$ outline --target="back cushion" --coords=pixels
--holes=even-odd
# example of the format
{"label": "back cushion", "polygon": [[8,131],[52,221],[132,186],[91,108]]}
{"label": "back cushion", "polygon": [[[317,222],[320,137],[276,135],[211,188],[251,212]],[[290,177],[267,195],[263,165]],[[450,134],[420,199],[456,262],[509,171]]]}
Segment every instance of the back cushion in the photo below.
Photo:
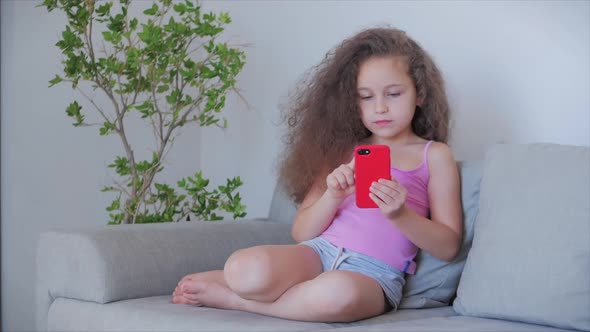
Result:
{"label": "back cushion", "polygon": [[475,227],[473,243],[460,282],[454,308],[460,314],[474,316],[519,321],[571,329],[590,330],[590,148],[549,144],[532,144],[528,145],[497,145],[487,154],[481,186],[480,210]]}
{"label": "back cushion", "polygon": [[269,214],[269,220],[274,222],[291,224],[292,223],[297,211],[297,208],[295,204],[288,196],[283,189],[279,182],[276,186],[274,191],[270,209]]}

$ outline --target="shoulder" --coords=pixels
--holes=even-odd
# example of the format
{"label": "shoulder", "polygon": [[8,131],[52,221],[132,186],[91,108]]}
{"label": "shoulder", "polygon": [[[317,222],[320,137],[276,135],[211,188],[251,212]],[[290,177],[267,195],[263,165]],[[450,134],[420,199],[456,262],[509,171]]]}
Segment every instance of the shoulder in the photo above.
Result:
{"label": "shoulder", "polygon": [[452,169],[456,169],[456,161],[453,153],[451,149],[447,144],[440,142],[433,141],[430,146],[427,155],[429,168],[431,173],[435,173],[442,168],[446,169],[450,168]]}

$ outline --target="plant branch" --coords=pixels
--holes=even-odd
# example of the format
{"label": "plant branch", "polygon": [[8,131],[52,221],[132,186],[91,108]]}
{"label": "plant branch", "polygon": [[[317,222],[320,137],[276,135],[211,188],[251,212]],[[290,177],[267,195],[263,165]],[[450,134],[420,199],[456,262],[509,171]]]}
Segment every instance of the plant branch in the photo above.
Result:
{"label": "plant branch", "polygon": [[158,129],[157,133],[160,140],[160,144],[163,144],[163,123],[162,112],[160,109],[157,98],[156,93],[156,85],[152,83],[152,96],[155,109],[158,115],[159,120],[158,125]]}
{"label": "plant branch", "polygon": [[110,123],[111,121],[108,117],[102,110],[94,101],[94,100],[87,95],[80,87],[77,87],[77,89],[87,100],[91,102],[91,103],[95,108],[101,115],[104,119],[105,121]]}

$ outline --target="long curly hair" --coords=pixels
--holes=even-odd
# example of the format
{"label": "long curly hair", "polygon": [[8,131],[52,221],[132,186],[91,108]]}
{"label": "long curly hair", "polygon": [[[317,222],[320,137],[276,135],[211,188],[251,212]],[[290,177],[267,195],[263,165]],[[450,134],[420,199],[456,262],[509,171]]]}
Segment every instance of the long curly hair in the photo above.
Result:
{"label": "long curly hair", "polygon": [[[299,205],[318,177],[325,177],[340,164],[347,162],[357,144],[371,135],[370,131],[364,127],[360,117],[357,88],[357,78],[360,65],[370,57],[401,56],[407,60],[409,74],[415,85],[418,97],[423,102],[416,110],[412,123],[412,128],[415,134],[425,139],[446,142],[448,133],[449,119],[449,108],[442,75],[429,55],[403,31],[393,28],[374,28],[363,31],[344,41],[326,54],[322,62],[307,72],[296,88],[282,114],[282,119],[287,125],[287,132],[284,137],[285,146],[280,160],[279,179],[286,193]],[[325,186],[325,182],[317,182]]]}

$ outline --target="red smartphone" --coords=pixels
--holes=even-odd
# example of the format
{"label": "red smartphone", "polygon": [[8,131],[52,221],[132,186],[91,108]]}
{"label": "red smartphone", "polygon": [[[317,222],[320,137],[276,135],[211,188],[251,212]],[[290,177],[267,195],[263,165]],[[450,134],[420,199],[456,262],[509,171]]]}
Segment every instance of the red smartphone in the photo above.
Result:
{"label": "red smartphone", "polygon": [[356,203],[358,208],[379,208],[369,196],[370,191],[369,189],[372,183],[381,179],[391,179],[390,156],[390,148],[386,145],[361,145],[356,147],[354,156],[355,160],[355,177]]}

